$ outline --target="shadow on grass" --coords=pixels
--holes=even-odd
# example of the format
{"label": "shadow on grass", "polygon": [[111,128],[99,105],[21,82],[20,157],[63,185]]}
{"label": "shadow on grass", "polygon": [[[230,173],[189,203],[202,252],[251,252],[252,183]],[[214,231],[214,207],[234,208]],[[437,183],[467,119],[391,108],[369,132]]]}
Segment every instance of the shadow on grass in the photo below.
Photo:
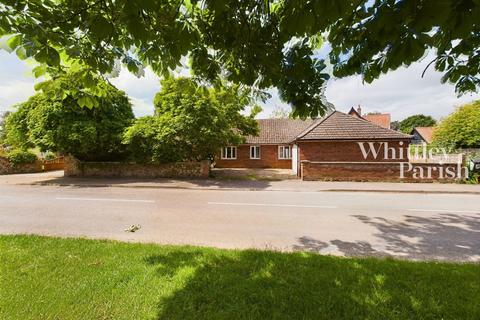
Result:
{"label": "shadow on grass", "polygon": [[327,243],[305,236],[298,239],[298,244],[294,245],[293,249],[298,251],[321,252],[330,246],[335,246],[337,250],[350,257],[368,256],[383,257],[391,255],[412,259],[467,261],[480,259],[480,215],[437,214],[433,216],[418,216],[408,215],[401,221],[377,217],[375,218],[359,215],[353,216],[365,223],[377,229],[373,234],[385,244],[385,251],[379,250],[366,241],[351,242],[339,240],[333,240]]}
{"label": "shadow on grass", "polygon": [[149,256],[145,260],[146,264],[157,267],[158,277],[172,278],[171,282],[178,282],[173,278],[181,278],[180,285],[172,295],[161,300],[158,307],[158,319],[363,319],[411,319],[415,318],[434,319],[474,319],[480,316],[479,309],[475,299],[480,297],[479,283],[472,281],[478,275],[478,268],[471,265],[453,265],[414,263],[393,260],[355,259],[346,259],[302,253],[283,254],[272,252],[245,251],[239,252],[189,250],[181,253],[173,252]]}

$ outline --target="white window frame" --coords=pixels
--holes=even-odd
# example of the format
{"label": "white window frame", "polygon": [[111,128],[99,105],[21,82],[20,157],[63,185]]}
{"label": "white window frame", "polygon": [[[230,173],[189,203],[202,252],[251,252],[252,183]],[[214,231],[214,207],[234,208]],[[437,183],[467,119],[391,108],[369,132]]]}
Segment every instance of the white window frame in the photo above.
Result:
{"label": "white window frame", "polygon": [[[221,159],[224,160],[236,160],[237,158],[237,147],[235,146],[228,146],[221,149]],[[228,155],[230,149],[230,158]],[[233,155],[234,153],[234,157]]]}
{"label": "white window frame", "polygon": [[[278,149],[278,159],[284,160],[288,160],[292,159],[292,150],[291,146],[287,145],[283,146],[279,146]],[[288,149],[288,154],[289,155],[285,156],[285,150]]]}
{"label": "white window frame", "polygon": [[[252,146],[250,146],[250,159],[255,160],[257,160],[261,159],[261,155],[260,146],[256,145]],[[258,152],[256,151],[257,149],[258,151]],[[252,155],[253,153],[253,157]]]}

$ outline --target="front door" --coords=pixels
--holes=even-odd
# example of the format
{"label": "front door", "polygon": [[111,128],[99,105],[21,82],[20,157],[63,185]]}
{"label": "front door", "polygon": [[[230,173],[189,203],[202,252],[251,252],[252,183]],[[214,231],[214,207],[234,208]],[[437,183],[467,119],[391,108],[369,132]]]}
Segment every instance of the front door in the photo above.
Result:
{"label": "front door", "polygon": [[294,174],[297,174],[298,172],[298,147],[295,143],[292,148],[292,153],[291,157],[292,165],[292,170]]}

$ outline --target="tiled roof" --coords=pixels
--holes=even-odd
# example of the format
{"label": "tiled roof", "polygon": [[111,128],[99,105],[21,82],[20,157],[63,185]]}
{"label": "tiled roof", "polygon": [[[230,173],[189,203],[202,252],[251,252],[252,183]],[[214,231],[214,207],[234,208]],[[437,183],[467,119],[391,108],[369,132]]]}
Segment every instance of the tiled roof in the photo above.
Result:
{"label": "tiled roof", "polygon": [[290,143],[303,131],[312,124],[314,120],[305,120],[305,121],[297,119],[259,119],[258,123],[260,131],[258,136],[249,136],[245,139],[247,144],[277,144]]}
{"label": "tiled roof", "polygon": [[341,112],[335,111],[323,118],[318,120],[298,136],[298,140],[353,140],[376,139],[410,139],[411,136],[393,130],[387,129],[371,122]]}
{"label": "tiled roof", "polygon": [[361,117],[365,118],[364,119],[376,124],[382,127],[389,129],[391,128],[391,118],[390,114],[367,114]]}
{"label": "tiled roof", "polygon": [[426,143],[431,143],[433,139],[433,137],[434,127],[415,127],[414,130],[416,130],[418,133]]}

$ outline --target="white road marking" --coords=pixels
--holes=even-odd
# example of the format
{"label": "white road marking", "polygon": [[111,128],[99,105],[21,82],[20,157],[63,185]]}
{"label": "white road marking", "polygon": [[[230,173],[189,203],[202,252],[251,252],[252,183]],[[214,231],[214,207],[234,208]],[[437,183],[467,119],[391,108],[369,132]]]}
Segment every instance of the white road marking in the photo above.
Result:
{"label": "white road marking", "polygon": [[453,210],[435,209],[407,209],[407,211],[422,212],[437,212],[456,213],[480,213],[480,209],[479,211],[458,210]]}
{"label": "white road marking", "polygon": [[220,205],[241,206],[255,206],[276,207],[286,207],[307,208],[328,208],[332,209],[339,208],[336,206],[331,206],[311,205],[305,205],[285,204],[274,204],[254,203],[239,203],[219,202],[208,202],[209,205]]}
{"label": "white road marking", "polygon": [[60,200],[64,200],[83,201],[102,201],[121,202],[131,202],[150,203],[155,203],[155,201],[153,200],[147,200],[127,199],[123,199],[103,198],[84,198],[64,197],[58,197],[55,199]]}

